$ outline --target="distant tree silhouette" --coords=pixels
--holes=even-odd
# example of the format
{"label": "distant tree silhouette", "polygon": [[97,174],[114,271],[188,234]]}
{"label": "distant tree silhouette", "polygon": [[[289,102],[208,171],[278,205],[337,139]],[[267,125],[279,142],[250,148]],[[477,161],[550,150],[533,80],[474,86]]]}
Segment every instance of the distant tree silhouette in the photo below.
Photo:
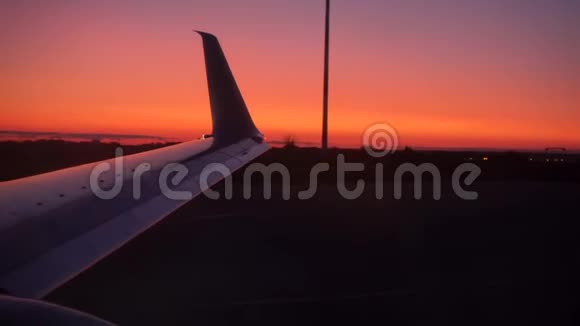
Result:
{"label": "distant tree silhouette", "polygon": [[284,141],[284,148],[297,148],[296,144],[295,139],[294,137],[290,135],[291,136],[287,136]]}

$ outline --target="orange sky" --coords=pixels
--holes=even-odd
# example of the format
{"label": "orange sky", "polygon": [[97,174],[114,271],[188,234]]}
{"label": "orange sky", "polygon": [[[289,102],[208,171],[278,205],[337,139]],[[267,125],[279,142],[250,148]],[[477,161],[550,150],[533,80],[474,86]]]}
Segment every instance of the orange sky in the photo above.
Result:
{"label": "orange sky", "polygon": [[[256,124],[271,139],[282,139],[290,135],[304,142],[318,142],[320,138],[322,92],[323,1],[274,1],[270,0],[230,1],[105,1],[2,2],[0,13],[0,42],[3,46],[0,64],[0,130],[144,134],[186,140],[207,132],[210,125],[209,105],[200,38],[190,31],[195,28],[215,33],[219,38]],[[464,1],[378,1],[334,0],[332,16],[330,114],[330,144],[337,146],[359,146],[364,127],[377,122],[387,122],[397,129],[402,144],[421,147],[526,148],[535,149],[556,146],[580,149],[580,9],[569,1],[487,1],[483,3]]]}

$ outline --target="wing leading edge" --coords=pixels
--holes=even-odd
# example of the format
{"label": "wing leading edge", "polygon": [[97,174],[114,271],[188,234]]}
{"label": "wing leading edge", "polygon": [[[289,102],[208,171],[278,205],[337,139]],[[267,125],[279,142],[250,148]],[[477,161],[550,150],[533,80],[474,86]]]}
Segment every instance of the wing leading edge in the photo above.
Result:
{"label": "wing leading edge", "polygon": [[[233,172],[268,150],[269,146],[263,142],[263,137],[254,124],[218,41],[212,34],[197,32],[202,36],[213,124],[213,137],[203,140],[188,142],[152,151],[124,157],[122,169],[106,171],[98,181],[102,188],[114,188],[116,183],[122,185],[118,195],[108,200],[101,199],[91,192],[89,185],[91,172],[99,164],[108,163],[113,168],[118,161],[112,160],[83,165],[27,178],[0,183],[0,292],[22,297],[40,298],[108,255],[201,193],[200,180],[201,171],[211,163],[221,163]],[[192,196],[185,198],[171,199],[164,195],[158,181],[164,167],[172,163],[179,163],[187,168],[188,174],[172,191],[188,191]],[[135,199],[133,172],[143,164],[148,164],[150,170],[142,175],[140,199]],[[212,173],[207,180],[210,186],[222,180],[227,174]]]}

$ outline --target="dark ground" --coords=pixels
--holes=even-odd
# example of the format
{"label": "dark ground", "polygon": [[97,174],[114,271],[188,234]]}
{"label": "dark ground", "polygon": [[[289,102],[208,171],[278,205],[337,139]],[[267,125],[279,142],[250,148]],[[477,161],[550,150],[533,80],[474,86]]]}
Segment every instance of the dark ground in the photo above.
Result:
{"label": "dark ground", "polygon": [[[385,159],[385,199],[377,200],[370,184],[362,198],[353,201],[343,200],[337,192],[333,175],[322,178],[323,187],[313,200],[282,200],[280,188],[275,186],[273,198],[265,201],[259,190],[252,200],[243,200],[241,194],[241,172],[236,174],[233,200],[215,200],[199,197],[72,281],[48,296],[47,300],[88,312],[122,325],[169,324],[227,325],[234,324],[294,325],[301,324],[437,324],[487,325],[492,324],[526,324],[573,325],[578,323],[579,294],[573,286],[578,278],[579,247],[578,242],[580,183],[577,157],[565,156],[566,162],[547,163],[541,154],[494,153],[433,153],[405,151]],[[444,183],[442,200],[413,200],[411,189],[406,189],[403,200],[392,199],[392,169],[402,162],[433,162],[442,169]],[[319,151],[306,149],[273,149],[258,160],[265,162],[283,162],[292,168],[293,193],[307,187],[309,167],[320,159]],[[470,190],[479,190],[479,200],[463,201],[454,195],[448,182],[450,170],[473,157],[483,170],[483,175]],[[76,149],[64,143],[52,166],[66,166],[79,160]],[[372,163],[360,150],[345,151],[349,161]],[[102,158],[112,155],[115,147],[99,147]],[[357,176],[370,180],[374,173],[352,174],[349,184]],[[31,166],[44,166],[41,159],[29,164],[28,171],[35,171]],[[3,160],[4,166],[17,166],[14,160]],[[326,159],[332,162],[337,152],[330,151]],[[431,198],[431,192],[426,189],[423,198]],[[490,161],[480,161],[482,156],[488,156]]]}

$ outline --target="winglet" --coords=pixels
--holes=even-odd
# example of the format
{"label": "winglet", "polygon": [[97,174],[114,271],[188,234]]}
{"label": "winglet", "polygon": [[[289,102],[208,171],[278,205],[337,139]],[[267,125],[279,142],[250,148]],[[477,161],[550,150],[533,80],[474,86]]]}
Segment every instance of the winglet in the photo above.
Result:
{"label": "winglet", "polygon": [[220,144],[229,144],[244,138],[253,137],[262,137],[262,135],[255,126],[239,89],[218,40],[214,35],[200,31],[193,31],[201,35],[203,43],[208,87],[209,91],[213,130],[212,134],[216,142]]}

